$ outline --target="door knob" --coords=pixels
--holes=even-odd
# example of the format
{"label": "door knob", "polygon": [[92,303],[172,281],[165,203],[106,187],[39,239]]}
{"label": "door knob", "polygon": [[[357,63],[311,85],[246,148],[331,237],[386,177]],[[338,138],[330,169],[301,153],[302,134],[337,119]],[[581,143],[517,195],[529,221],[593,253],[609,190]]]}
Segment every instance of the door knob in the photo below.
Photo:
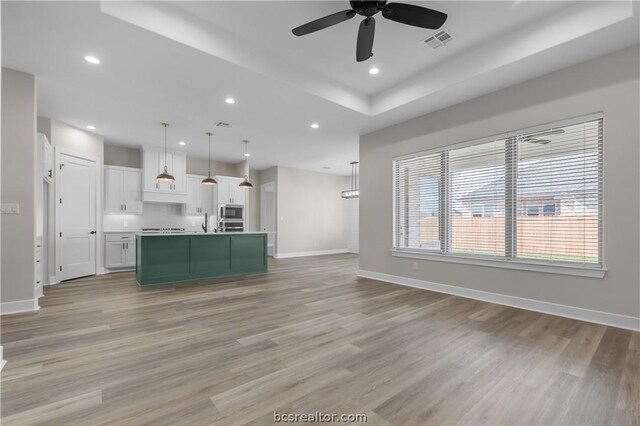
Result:
{"label": "door knob", "polygon": [[90,231],[90,235],[91,233],[92,235],[97,233],[95,232],[97,231]]}

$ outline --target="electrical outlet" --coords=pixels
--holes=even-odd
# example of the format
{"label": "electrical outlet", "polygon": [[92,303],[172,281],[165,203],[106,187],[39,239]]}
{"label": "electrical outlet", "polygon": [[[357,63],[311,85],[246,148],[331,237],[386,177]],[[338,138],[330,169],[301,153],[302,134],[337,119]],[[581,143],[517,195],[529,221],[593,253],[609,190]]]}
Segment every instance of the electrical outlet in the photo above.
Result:
{"label": "electrical outlet", "polygon": [[417,271],[418,269],[418,264],[419,263],[415,262],[413,263],[413,267],[412,267],[414,271]]}
{"label": "electrical outlet", "polygon": [[19,214],[19,204],[15,203],[2,203],[0,207],[0,213],[3,214]]}

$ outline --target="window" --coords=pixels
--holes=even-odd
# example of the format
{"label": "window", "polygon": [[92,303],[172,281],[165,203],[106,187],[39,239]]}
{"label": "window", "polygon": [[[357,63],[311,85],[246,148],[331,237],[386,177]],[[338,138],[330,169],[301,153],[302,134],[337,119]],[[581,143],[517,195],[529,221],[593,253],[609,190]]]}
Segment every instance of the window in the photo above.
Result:
{"label": "window", "polygon": [[602,115],[598,114],[551,125],[528,129],[425,153],[394,159],[394,249],[455,256],[509,260],[531,263],[554,263],[602,267]]}

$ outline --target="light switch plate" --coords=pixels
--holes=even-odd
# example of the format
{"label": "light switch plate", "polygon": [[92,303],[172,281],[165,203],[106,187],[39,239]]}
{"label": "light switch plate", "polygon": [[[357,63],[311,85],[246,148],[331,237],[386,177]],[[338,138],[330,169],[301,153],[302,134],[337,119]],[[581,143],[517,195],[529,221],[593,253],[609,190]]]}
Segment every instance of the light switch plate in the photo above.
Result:
{"label": "light switch plate", "polygon": [[0,213],[3,214],[19,214],[19,204],[15,203],[2,203],[0,207]]}

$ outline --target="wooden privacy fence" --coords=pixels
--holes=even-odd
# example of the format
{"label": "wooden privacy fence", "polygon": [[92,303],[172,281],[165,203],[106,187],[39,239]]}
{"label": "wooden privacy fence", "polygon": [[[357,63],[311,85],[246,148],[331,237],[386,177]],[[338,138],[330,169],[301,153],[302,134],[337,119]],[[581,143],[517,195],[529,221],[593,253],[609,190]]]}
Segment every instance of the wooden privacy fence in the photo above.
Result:
{"label": "wooden privacy fence", "polygon": [[[584,216],[519,216],[517,223],[517,253],[538,254],[547,254],[598,258],[598,215],[586,215]],[[491,252],[504,250],[505,232],[505,217],[453,217],[451,227],[452,249],[457,250],[470,250]],[[438,218],[427,217],[420,219],[420,242],[438,241]]]}

